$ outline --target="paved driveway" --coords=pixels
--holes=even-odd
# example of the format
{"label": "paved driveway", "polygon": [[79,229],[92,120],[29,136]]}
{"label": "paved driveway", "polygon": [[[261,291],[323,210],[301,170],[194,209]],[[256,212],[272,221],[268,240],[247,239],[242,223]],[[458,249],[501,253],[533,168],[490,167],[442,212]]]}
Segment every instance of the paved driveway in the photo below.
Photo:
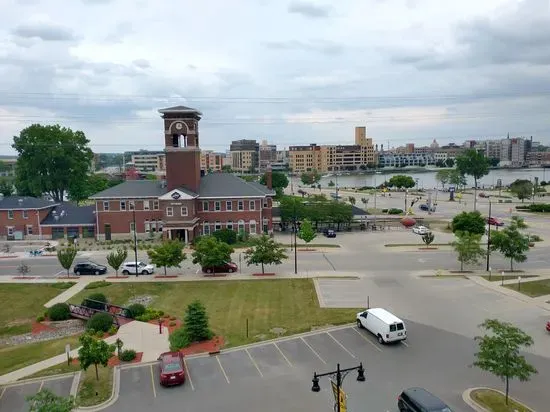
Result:
{"label": "paved driveway", "polygon": [[[211,411],[219,409],[230,412],[248,410],[279,411],[331,410],[333,400],[328,378],[321,379],[322,392],[316,394],[311,391],[312,373],[334,370],[338,361],[343,368],[364,364],[367,378],[365,383],[356,382],[356,373],[350,373],[344,382],[344,389],[348,395],[348,410],[367,410],[396,412],[396,396],[405,386],[423,386],[440,396],[456,411],[470,411],[461,398],[462,392],[469,387],[479,385],[501,386],[500,381],[469,366],[473,360],[475,345],[471,339],[408,321],[409,339],[405,344],[379,345],[369,333],[351,326],[274,341],[223,352],[217,356],[190,357],[186,359],[188,380],[182,387],[164,388],[159,385],[157,365],[149,365],[120,369],[120,393],[117,402],[105,410],[121,412],[158,411]],[[541,373],[529,384],[512,383],[512,393],[521,399],[529,399],[533,406],[543,410],[548,401],[545,388],[550,367],[550,360],[527,355]]]}

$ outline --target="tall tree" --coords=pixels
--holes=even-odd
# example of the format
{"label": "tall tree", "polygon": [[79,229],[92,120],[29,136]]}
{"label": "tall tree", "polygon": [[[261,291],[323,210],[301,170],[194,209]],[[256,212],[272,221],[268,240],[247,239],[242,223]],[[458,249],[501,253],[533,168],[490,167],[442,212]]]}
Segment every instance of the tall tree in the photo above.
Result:
{"label": "tall tree", "polygon": [[25,398],[29,405],[29,412],[71,412],[77,407],[73,396],[66,397],[58,396],[50,390],[46,388],[44,388],[34,395]]}
{"label": "tall tree", "polygon": [[445,183],[446,184],[449,182],[451,173],[451,170],[447,169],[443,169],[445,170],[439,170],[436,174],[436,180],[441,183],[443,189],[445,187]]}
{"label": "tall tree", "polygon": [[476,234],[483,235],[485,232],[486,221],[483,217],[479,211],[473,211],[471,212],[462,212],[454,217],[451,224],[453,233],[458,232],[468,232]]}
{"label": "tall tree", "polygon": [[529,347],[533,344],[533,339],[520,329],[507,322],[502,322],[495,319],[487,319],[479,326],[490,333],[483,336],[476,336],[475,339],[479,346],[479,351],[475,354],[476,360],[473,364],[481,369],[491,373],[505,382],[505,401],[508,406],[509,387],[509,380],[516,378],[523,382],[528,381],[532,375],[538,373],[536,369],[530,364],[526,360],[524,356],[519,353],[521,349]]}
{"label": "tall tree", "polygon": [[284,246],[273,239],[266,235],[254,238],[252,241],[252,247],[245,251],[245,258],[247,265],[260,264],[262,269],[262,273],[265,273],[264,269],[264,265],[268,264],[269,265],[273,264],[277,265],[282,264],[282,261],[287,258]]}
{"label": "tall tree", "polygon": [[415,186],[415,181],[411,176],[405,175],[394,175],[389,179],[388,184],[389,187],[404,188],[411,188]]}
{"label": "tall tree", "polygon": [[463,174],[472,176],[474,179],[474,210],[477,210],[477,194],[478,180],[489,173],[489,168],[490,164],[489,161],[484,154],[474,149],[468,149],[456,158],[457,169]]}
{"label": "tall tree", "polygon": [[301,174],[301,180],[303,184],[307,185],[311,185],[315,184],[319,182],[321,178],[321,175],[315,170],[314,170],[310,172],[305,172]]}
{"label": "tall tree", "polygon": [[110,252],[107,256],[107,261],[110,266],[115,270],[115,276],[118,277],[118,271],[123,262],[125,261],[128,255],[128,253],[126,249],[121,248],[117,248],[117,250]]}
{"label": "tall tree", "polygon": [[85,333],[79,337],[79,339],[81,346],[78,351],[78,358],[82,369],[87,370],[89,366],[94,365],[96,374],[96,380],[99,380],[98,366],[101,365],[105,367],[107,366],[109,360],[113,354],[116,348],[115,345],[110,345],[101,339],[97,338],[90,333]]}
{"label": "tall tree", "polygon": [[491,233],[491,249],[498,251],[503,254],[506,258],[510,259],[510,270],[513,271],[513,262],[523,262],[527,260],[525,252],[529,250],[529,240],[528,236],[522,234],[519,230],[516,224],[512,223],[511,225],[499,231],[495,231]]}
{"label": "tall tree", "polygon": [[57,255],[59,262],[63,268],[67,271],[67,277],[69,277],[69,271],[75,258],[77,254],[77,252],[76,248],[72,247],[68,247],[64,249],[58,249],[57,254]]}
{"label": "tall tree", "polygon": [[525,199],[529,199],[534,193],[534,187],[533,183],[529,180],[525,179],[516,179],[510,186],[510,191],[518,197],[523,203]]}
{"label": "tall tree", "polygon": [[[285,188],[289,185],[289,181],[287,176],[283,172],[273,171],[272,174],[272,187],[276,192],[278,196],[282,195]],[[267,172],[260,178],[260,182],[263,186],[267,184]]]}
{"label": "tall tree", "polygon": [[450,171],[449,178],[449,183],[454,185],[458,188],[463,187],[467,184],[467,181],[465,176],[462,172],[457,169],[453,169]]}
{"label": "tall tree", "polygon": [[0,180],[0,193],[4,196],[9,196],[13,195],[14,189],[13,184],[10,180],[3,178],[1,179]]}
{"label": "tall tree", "polygon": [[18,152],[18,158],[16,166],[16,186],[19,194],[31,194],[37,196],[47,193],[56,201],[63,201],[65,195],[70,187],[80,181],[85,180],[94,154],[88,146],[89,141],[82,131],[75,131],[59,125],[44,125],[34,124],[20,131],[19,136],[15,136],[12,147]]}
{"label": "tall tree", "polygon": [[457,258],[460,263],[460,271],[463,271],[464,265],[466,263],[478,263],[481,258],[485,256],[486,251],[483,250],[480,244],[481,235],[467,232],[455,232],[456,240],[451,243],[458,255]]}
{"label": "tall tree", "polygon": [[212,236],[205,236],[200,238],[200,239],[195,246],[192,255],[194,264],[199,264],[201,267],[206,268],[220,266],[231,261],[231,254],[235,250],[231,246],[219,240]]}
{"label": "tall tree", "polygon": [[208,315],[204,306],[198,299],[189,304],[184,317],[184,326],[183,326],[189,342],[198,342],[211,339],[213,335],[209,327]]}
{"label": "tall tree", "polygon": [[164,275],[167,276],[167,267],[180,267],[181,262],[186,259],[186,255],[183,251],[184,244],[177,240],[169,240],[147,251],[149,258],[154,265],[164,267]]}
{"label": "tall tree", "polygon": [[349,195],[348,200],[351,205],[355,205],[356,204],[356,200],[355,197],[351,196],[350,197]]}

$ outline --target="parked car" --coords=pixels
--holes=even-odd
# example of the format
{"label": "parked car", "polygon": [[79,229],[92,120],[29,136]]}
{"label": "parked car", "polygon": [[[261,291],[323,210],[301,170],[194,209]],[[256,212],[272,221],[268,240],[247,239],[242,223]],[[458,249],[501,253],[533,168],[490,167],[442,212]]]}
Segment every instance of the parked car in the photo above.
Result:
{"label": "parked car", "polygon": [[395,342],[397,341],[406,340],[407,334],[405,324],[403,321],[391,313],[382,308],[373,308],[357,313],[356,318],[357,326],[360,328],[365,328],[378,338],[379,343]]}
{"label": "parked car", "polygon": [[546,329],[549,333],[550,331],[550,322],[549,320],[546,324]]}
{"label": "parked car", "polygon": [[203,273],[232,273],[237,271],[238,270],[238,266],[234,263],[233,262],[229,262],[222,265],[217,266],[205,267],[202,268]]}
{"label": "parked car", "polygon": [[489,225],[498,226],[504,226],[504,222],[496,218],[492,217],[488,218],[486,219],[488,220],[486,220]]}
{"label": "parked car", "polygon": [[450,408],[440,399],[423,388],[410,388],[404,390],[398,397],[398,408],[400,412],[416,412],[420,411],[427,412],[452,412]]}
{"label": "parked car", "polygon": [[133,261],[134,262],[125,262],[122,267],[121,270],[124,275],[135,274],[136,272],[136,265],[137,267],[137,273],[144,275],[150,275],[154,273],[154,266],[145,263],[140,261],[137,262]]}
{"label": "parked car", "polygon": [[85,262],[78,263],[73,267],[74,274],[78,276],[83,275],[101,275],[107,273],[107,267],[103,265],[98,264],[94,262],[89,261]]}
{"label": "parked car", "polygon": [[336,236],[336,232],[334,230],[330,229],[325,229],[323,233],[325,237],[330,238],[335,238]]}
{"label": "parked car", "polygon": [[424,235],[431,232],[432,231],[428,228],[424,226],[416,226],[412,228],[413,233],[420,235]]}
{"label": "parked car", "polygon": [[481,198],[490,198],[490,195],[487,194],[483,192],[480,192],[478,196]]}
{"label": "parked car", "polygon": [[165,352],[160,355],[158,359],[159,361],[159,370],[160,384],[164,386],[168,386],[182,384],[185,382],[185,370],[182,352]]}
{"label": "parked car", "polygon": [[435,206],[433,206],[430,208],[428,204],[420,204],[419,207],[420,210],[427,211],[435,212],[436,210]]}

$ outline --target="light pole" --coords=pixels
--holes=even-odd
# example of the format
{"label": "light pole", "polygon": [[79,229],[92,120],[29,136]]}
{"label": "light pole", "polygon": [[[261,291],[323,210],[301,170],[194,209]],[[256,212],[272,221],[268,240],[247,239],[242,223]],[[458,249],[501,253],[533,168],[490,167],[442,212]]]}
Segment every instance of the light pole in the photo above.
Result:
{"label": "light pole", "polygon": [[137,232],[136,221],[135,206],[136,205],[132,206],[133,218],[134,238],[134,246],[135,266],[135,273],[136,279],[138,276],[138,263],[137,242]]}
{"label": "light pole", "polygon": [[297,226],[296,205],[296,200],[295,198],[293,203],[294,215],[294,273],[297,274]]}
{"label": "light pole", "polygon": [[487,236],[488,234],[487,240],[486,261],[486,270],[490,272],[490,251],[491,231],[491,219],[492,203],[493,202],[489,201],[489,211],[487,224],[488,228]]}
{"label": "light pole", "polygon": [[358,366],[345,369],[340,369],[340,365],[338,362],[336,371],[327,372],[319,375],[314,371],[312,390],[314,392],[320,392],[319,379],[320,377],[329,376],[331,377],[331,381],[335,398],[335,411],[341,412],[342,403],[345,403],[345,395],[341,389],[343,381],[349,372],[356,370],[358,371],[357,381],[362,382],[366,381],[365,372],[361,362]]}

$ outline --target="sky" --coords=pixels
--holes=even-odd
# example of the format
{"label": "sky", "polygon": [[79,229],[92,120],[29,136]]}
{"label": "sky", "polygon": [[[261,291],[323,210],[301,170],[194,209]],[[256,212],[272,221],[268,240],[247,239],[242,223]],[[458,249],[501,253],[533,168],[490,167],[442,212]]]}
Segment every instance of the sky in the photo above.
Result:
{"label": "sky", "polygon": [[440,144],[475,139],[533,136],[534,141],[550,142],[550,0],[337,0],[201,0],[0,0],[0,154],[13,154],[12,138],[32,123],[61,125],[84,131],[94,152],[162,149],[164,128],[157,109],[178,105],[194,107],[204,113],[199,128],[202,148],[223,152],[234,139],[266,139],[282,148],[298,144],[352,144],[355,126],[367,126],[367,134],[377,144],[399,146],[408,143],[427,145],[436,139]]}

